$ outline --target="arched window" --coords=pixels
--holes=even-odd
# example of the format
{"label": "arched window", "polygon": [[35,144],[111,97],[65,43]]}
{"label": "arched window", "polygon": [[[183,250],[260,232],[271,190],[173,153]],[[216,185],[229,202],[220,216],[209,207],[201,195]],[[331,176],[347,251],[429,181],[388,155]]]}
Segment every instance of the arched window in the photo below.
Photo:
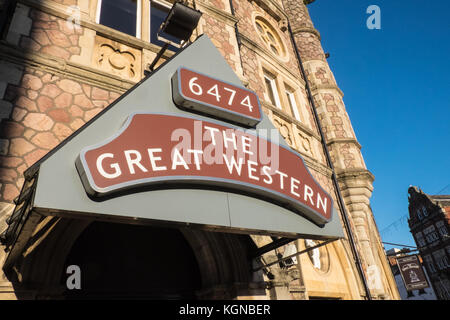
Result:
{"label": "arched window", "polygon": [[255,20],[255,25],[259,35],[263,41],[273,54],[277,55],[277,56],[281,57],[285,56],[285,49],[280,37],[273,27],[264,19],[258,16]]}

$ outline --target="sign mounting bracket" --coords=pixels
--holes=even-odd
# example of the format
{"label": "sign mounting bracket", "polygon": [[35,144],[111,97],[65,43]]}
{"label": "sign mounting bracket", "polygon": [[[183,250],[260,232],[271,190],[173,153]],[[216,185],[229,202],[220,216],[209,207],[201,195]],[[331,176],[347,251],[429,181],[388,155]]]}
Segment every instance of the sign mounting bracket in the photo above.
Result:
{"label": "sign mounting bracket", "polygon": [[[328,244],[337,240],[339,239],[329,239],[315,246],[299,251],[296,253],[282,258],[273,262],[258,267],[252,270],[253,272],[257,272],[258,271],[279,263],[289,259],[295,257],[313,250]],[[298,239],[288,239],[292,241],[286,242],[288,243]],[[274,247],[272,250],[281,246],[283,245],[279,245],[278,247]],[[274,243],[269,244],[270,245]],[[271,250],[266,251],[267,252]]]}
{"label": "sign mounting bracket", "polygon": [[280,238],[274,240],[270,243],[259,248],[255,250],[251,253],[252,258],[256,258],[259,257],[268,252],[290,243],[298,239],[299,238]]}

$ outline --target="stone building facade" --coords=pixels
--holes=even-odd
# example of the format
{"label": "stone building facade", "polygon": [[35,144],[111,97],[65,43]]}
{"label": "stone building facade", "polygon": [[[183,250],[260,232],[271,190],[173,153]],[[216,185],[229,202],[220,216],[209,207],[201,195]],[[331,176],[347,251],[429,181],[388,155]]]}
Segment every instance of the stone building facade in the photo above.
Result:
{"label": "stone building facade", "polygon": [[423,258],[425,267],[427,271],[432,286],[439,300],[450,300],[450,282],[449,278],[450,264],[450,238],[449,234],[450,208],[450,195],[429,195],[425,193],[417,187],[410,187],[408,191],[409,195],[409,217],[408,221],[410,229],[420,253]]}
{"label": "stone building facade", "polygon": [[[245,86],[258,94],[264,111],[289,145],[302,156],[315,179],[337,200],[332,175],[336,176],[348,215],[349,225],[362,268],[362,276],[358,271],[349,236],[299,256],[289,264],[270,266],[256,282],[247,261],[248,252],[271,242],[270,236],[236,235],[187,230],[154,230],[155,241],[172,236],[172,242],[192,248],[195,259],[187,254],[173,262],[193,272],[188,274],[172,268],[154,269],[162,273],[171,271],[180,275],[179,280],[162,284],[155,280],[146,282],[146,286],[156,288],[148,296],[179,297],[181,283],[197,298],[314,299],[367,299],[363,278],[373,299],[398,299],[399,295],[388,263],[386,259],[370,205],[374,177],[366,167],[339,88],[327,62],[320,41],[320,34],[314,27],[305,4],[301,1],[285,0],[191,0],[187,4],[204,13],[192,38],[206,33]],[[24,171],[55,147],[144,77],[144,72],[161,47],[153,40],[155,29],[152,18],[152,10],[167,10],[172,4],[164,0],[145,0],[129,1],[136,5],[135,30],[129,34],[100,23],[106,0],[21,0],[4,2],[6,7],[13,6],[0,43],[0,230],[7,229],[7,221],[15,207],[14,202],[24,184]],[[88,240],[100,231],[109,234],[112,240],[119,233],[121,238],[138,236],[142,230],[124,230],[128,227],[96,223],[75,224],[67,219],[47,217],[40,222],[35,238],[27,244],[19,261],[4,274],[0,272],[0,298],[62,298],[71,296],[63,286],[64,266],[76,257],[80,258]],[[312,245],[312,240],[300,240],[264,254],[262,258],[266,263],[273,261],[286,250],[300,251]],[[316,110],[317,118],[312,107],[297,52],[301,57]],[[115,240],[108,249],[102,248],[102,252],[117,255],[122,245]],[[127,285],[125,279],[121,288],[108,288],[121,297]],[[1,265],[8,255],[8,247],[0,249]],[[324,144],[330,152],[333,170],[328,165]],[[172,288],[171,292],[158,294],[161,287]],[[52,259],[59,268],[47,266],[48,259]],[[175,53],[169,50],[163,56],[163,61]],[[72,230],[78,230],[71,239],[67,236]],[[323,142],[318,125],[323,129]],[[343,212],[336,207],[342,220]],[[116,260],[127,260],[125,255]]]}

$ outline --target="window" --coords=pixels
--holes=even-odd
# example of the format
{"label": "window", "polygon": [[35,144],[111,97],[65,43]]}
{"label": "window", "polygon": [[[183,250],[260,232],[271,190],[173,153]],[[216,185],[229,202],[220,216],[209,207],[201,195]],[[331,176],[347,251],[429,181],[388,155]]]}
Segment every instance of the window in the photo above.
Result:
{"label": "window", "polygon": [[447,268],[450,266],[447,256],[443,256],[442,258],[442,262],[446,269]]}
{"label": "window", "polygon": [[444,221],[440,221],[436,223],[436,226],[440,234],[445,238],[447,235],[448,237],[448,231],[446,226],[445,225]]}
{"label": "window", "polygon": [[435,252],[433,252],[433,256],[439,269],[442,270],[446,269],[448,266],[448,262],[445,251],[443,250],[439,250]]}
{"label": "window", "polygon": [[140,24],[141,0],[98,0],[97,19],[97,23],[101,24],[125,33],[140,38]]}
{"label": "window", "polygon": [[[448,290],[448,281],[446,281],[445,282],[440,278],[439,277],[439,282],[434,283],[436,284],[436,292],[439,297],[444,300],[449,300],[450,298],[450,294]],[[445,283],[447,282],[447,284]]]}
{"label": "window", "polygon": [[264,73],[264,78],[266,86],[266,91],[270,102],[279,109],[283,109],[282,108],[278,93],[278,88],[276,82],[275,77],[269,74],[270,73]]}
{"label": "window", "polygon": [[424,256],[424,260],[426,263],[431,273],[435,273],[436,272],[436,268],[435,267],[432,259],[431,256],[427,255],[429,256]]}
{"label": "window", "polygon": [[418,219],[421,220],[423,219],[423,217],[421,209],[417,209],[416,212]]}
{"label": "window", "polygon": [[439,237],[435,229],[434,225],[431,226],[425,229],[424,230],[423,232],[428,243],[432,243],[439,240]]}
{"label": "window", "polygon": [[419,247],[425,247],[426,245],[426,243],[421,232],[419,232],[415,234],[416,242],[417,243]]}
{"label": "window", "polygon": [[428,213],[425,207],[423,205],[422,208],[423,216],[426,217],[428,216]]}
{"label": "window", "polygon": [[438,240],[439,240],[439,239],[436,232],[432,232],[428,234],[427,233],[426,238],[428,243],[432,243]]}
{"label": "window", "polygon": [[265,44],[270,50],[274,54],[282,58],[285,54],[285,50],[280,37],[273,27],[264,19],[258,16],[255,20],[256,29],[259,35]]}
{"label": "window", "polygon": [[[157,34],[162,23],[165,19],[172,6],[173,1],[157,0],[98,0],[96,21],[98,23],[133,36],[160,46],[164,45],[163,41],[158,40]],[[165,38],[178,44],[180,40],[168,35],[161,35]],[[176,51],[179,49],[174,46],[170,45],[168,50]]]}
{"label": "window", "polygon": [[294,116],[296,120],[301,121],[301,120],[295,97],[293,90],[288,89],[284,92],[286,92],[286,96],[293,116]]}
{"label": "window", "polygon": [[[170,10],[171,6],[161,3],[155,1],[151,1],[150,10],[149,17],[150,15],[150,42],[156,45],[161,46],[165,44],[163,41],[158,40],[157,35],[159,29],[161,25],[164,21],[167,15]],[[169,35],[163,35],[166,39],[174,42],[179,44],[179,39]],[[171,45],[168,50],[176,51],[179,49]]]}

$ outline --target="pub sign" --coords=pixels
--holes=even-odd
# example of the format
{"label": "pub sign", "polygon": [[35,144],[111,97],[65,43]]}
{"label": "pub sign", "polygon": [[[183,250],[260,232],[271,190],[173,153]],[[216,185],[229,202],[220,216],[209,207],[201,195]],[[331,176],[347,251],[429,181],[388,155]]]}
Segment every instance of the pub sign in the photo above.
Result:
{"label": "pub sign", "polygon": [[429,287],[428,283],[417,255],[412,255],[404,257],[397,257],[397,264],[402,278],[406,288],[409,291],[414,290],[418,290],[423,289]]}

